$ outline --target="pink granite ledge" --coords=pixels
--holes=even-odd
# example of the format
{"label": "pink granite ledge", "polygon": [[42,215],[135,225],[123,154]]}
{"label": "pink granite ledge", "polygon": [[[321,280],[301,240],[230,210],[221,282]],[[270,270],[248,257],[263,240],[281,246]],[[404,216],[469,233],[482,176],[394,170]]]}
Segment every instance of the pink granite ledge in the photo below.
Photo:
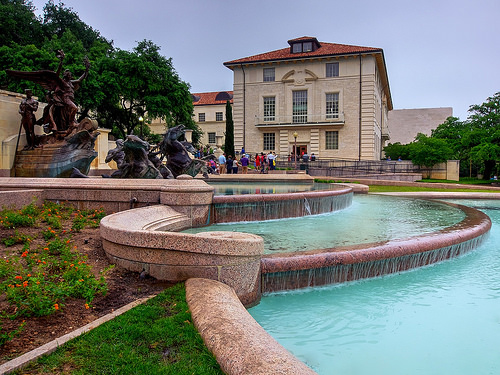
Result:
{"label": "pink granite ledge", "polygon": [[263,275],[272,273],[331,267],[333,266],[371,262],[394,258],[436,250],[463,243],[479,238],[491,229],[491,220],[486,214],[473,208],[455,204],[445,203],[460,208],[467,215],[461,222],[439,231],[410,238],[385,242],[358,245],[291,253],[272,254],[263,256],[261,262],[261,271]]}
{"label": "pink granite ledge", "polygon": [[122,211],[105,217],[100,222],[100,234],[103,239],[112,243],[140,248],[152,248],[156,250],[174,250],[192,253],[229,255],[236,256],[261,256],[263,249],[263,241],[261,237],[253,234],[234,232],[205,232],[194,234],[171,232],[189,228],[189,218],[185,215],[179,213],[167,206],[158,205]]}
{"label": "pink granite ledge", "polygon": [[303,375],[317,374],[284,348],[257,323],[246,310],[239,300],[232,288],[217,281],[198,278],[193,278],[186,281],[186,297],[194,324],[202,337],[207,348],[213,353],[222,369],[227,375],[241,375],[245,374],[260,375],[292,374]]}

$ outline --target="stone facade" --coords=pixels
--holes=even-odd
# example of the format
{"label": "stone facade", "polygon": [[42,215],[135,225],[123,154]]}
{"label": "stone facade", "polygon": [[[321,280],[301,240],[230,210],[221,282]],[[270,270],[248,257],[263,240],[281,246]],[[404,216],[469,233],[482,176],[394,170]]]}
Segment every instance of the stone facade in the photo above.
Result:
{"label": "stone facade", "polygon": [[390,110],[388,116],[388,124],[390,139],[390,143],[394,143],[398,142],[402,144],[407,144],[414,141],[418,133],[422,133],[430,136],[433,129],[436,129],[438,125],[443,124],[448,117],[453,116],[453,109],[450,107],[446,107],[442,108],[430,108],[408,109]]}
{"label": "stone facade", "polygon": [[[234,94],[233,115],[235,130],[235,148],[240,150],[243,145],[246,151],[253,154],[264,151],[274,151],[283,158],[293,152],[296,138],[298,155],[303,151],[321,158],[332,158],[358,160],[380,160],[381,151],[387,136],[387,112],[392,109],[392,103],[383,53],[382,49],[350,46],[319,42],[314,38],[305,37],[288,41],[291,47],[280,50],[223,63],[234,72]],[[293,53],[294,45],[312,43],[312,50],[300,53]],[[334,68],[328,73],[327,64]],[[297,101],[303,95],[302,104]]]}
{"label": "stone facade", "polygon": [[193,119],[202,130],[203,134],[201,141],[201,145],[208,145],[212,147],[220,147],[224,144],[226,127],[226,103],[228,99],[232,105],[233,91],[223,91],[221,92],[216,92],[196,93],[192,94],[194,109]]}

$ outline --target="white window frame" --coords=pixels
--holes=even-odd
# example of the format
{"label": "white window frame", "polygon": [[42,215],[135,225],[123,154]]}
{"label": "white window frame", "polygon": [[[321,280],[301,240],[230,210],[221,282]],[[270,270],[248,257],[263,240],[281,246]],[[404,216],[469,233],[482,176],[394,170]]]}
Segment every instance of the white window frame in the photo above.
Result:
{"label": "white window frame", "polygon": [[205,113],[198,113],[198,122],[205,122],[206,120],[206,118]]}
{"label": "white window frame", "polygon": [[307,123],[308,111],[308,94],[307,90],[300,90],[292,92],[292,123]]}
{"label": "white window frame", "polygon": [[338,150],[339,148],[339,131],[325,131],[325,149],[328,150]]}
{"label": "white window frame", "polygon": [[326,118],[329,119],[335,119],[339,118],[339,94],[338,92],[336,93],[326,93]]}
{"label": "white window frame", "polygon": [[339,75],[339,63],[337,62],[333,62],[335,63],[326,63],[326,72],[325,74],[327,78],[332,77],[338,77]]}
{"label": "white window frame", "polygon": [[263,81],[266,82],[274,82],[275,80],[275,68],[273,67],[266,67],[268,68],[263,68]]}
{"label": "white window frame", "polygon": [[223,112],[217,112],[215,113],[216,121],[223,121]]}
{"label": "white window frame", "polygon": [[216,144],[216,132],[207,132],[208,145],[209,144]]}
{"label": "white window frame", "polygon": [[274,96],[266,96],[268,97],[263,97],[263,112],[264,116],[263,120],[266,122],[270,122],[275,121],[276,111],[276,97]]}
{"label": "white window frame", "polygon": [[273,151],[275,150],[276,140],[276,135],[273,131],[273,133],[263,133],[263,150],[266,151]]}

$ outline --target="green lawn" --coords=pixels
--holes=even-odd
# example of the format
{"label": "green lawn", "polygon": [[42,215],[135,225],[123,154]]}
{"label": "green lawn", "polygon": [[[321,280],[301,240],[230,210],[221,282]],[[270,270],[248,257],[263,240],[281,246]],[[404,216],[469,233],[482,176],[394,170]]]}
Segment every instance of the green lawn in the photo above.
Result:
{"label": "green lawn", "polygon": [[369,193],[390,192],[423,192],[427,191],[432,192],[479,192],[496,193],[500,193],[500,190],[491,190],[481,189],[478,185],[478,189],[453,188],[435,188],[429,187],[407,186],[397,186],[375,185],[369,185]]}
{"label": "green lawn", "polygon": [[166,290],[144,304],[136,307],[116,318],[65,344],[52,354],[41,358],[30,366],[17,373],[42,374],[64,373],[79,374],[193,374],[207,375],[223,373],[215,359],[205,346],[193,324],[186,300],[184,284],[180,283]]}

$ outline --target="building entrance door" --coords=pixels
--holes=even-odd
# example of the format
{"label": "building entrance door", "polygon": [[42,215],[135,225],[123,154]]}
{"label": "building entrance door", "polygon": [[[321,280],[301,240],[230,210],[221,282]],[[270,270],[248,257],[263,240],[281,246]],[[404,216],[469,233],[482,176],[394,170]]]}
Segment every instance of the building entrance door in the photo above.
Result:
{"label": "building entrance door", "polygon": [[297,145],[297,149],[295,149],[295,145],[293,145],[292,150],[293,148],[292,155],[293,156],[300,158],[303,153],[307,153],[307,145]]}

